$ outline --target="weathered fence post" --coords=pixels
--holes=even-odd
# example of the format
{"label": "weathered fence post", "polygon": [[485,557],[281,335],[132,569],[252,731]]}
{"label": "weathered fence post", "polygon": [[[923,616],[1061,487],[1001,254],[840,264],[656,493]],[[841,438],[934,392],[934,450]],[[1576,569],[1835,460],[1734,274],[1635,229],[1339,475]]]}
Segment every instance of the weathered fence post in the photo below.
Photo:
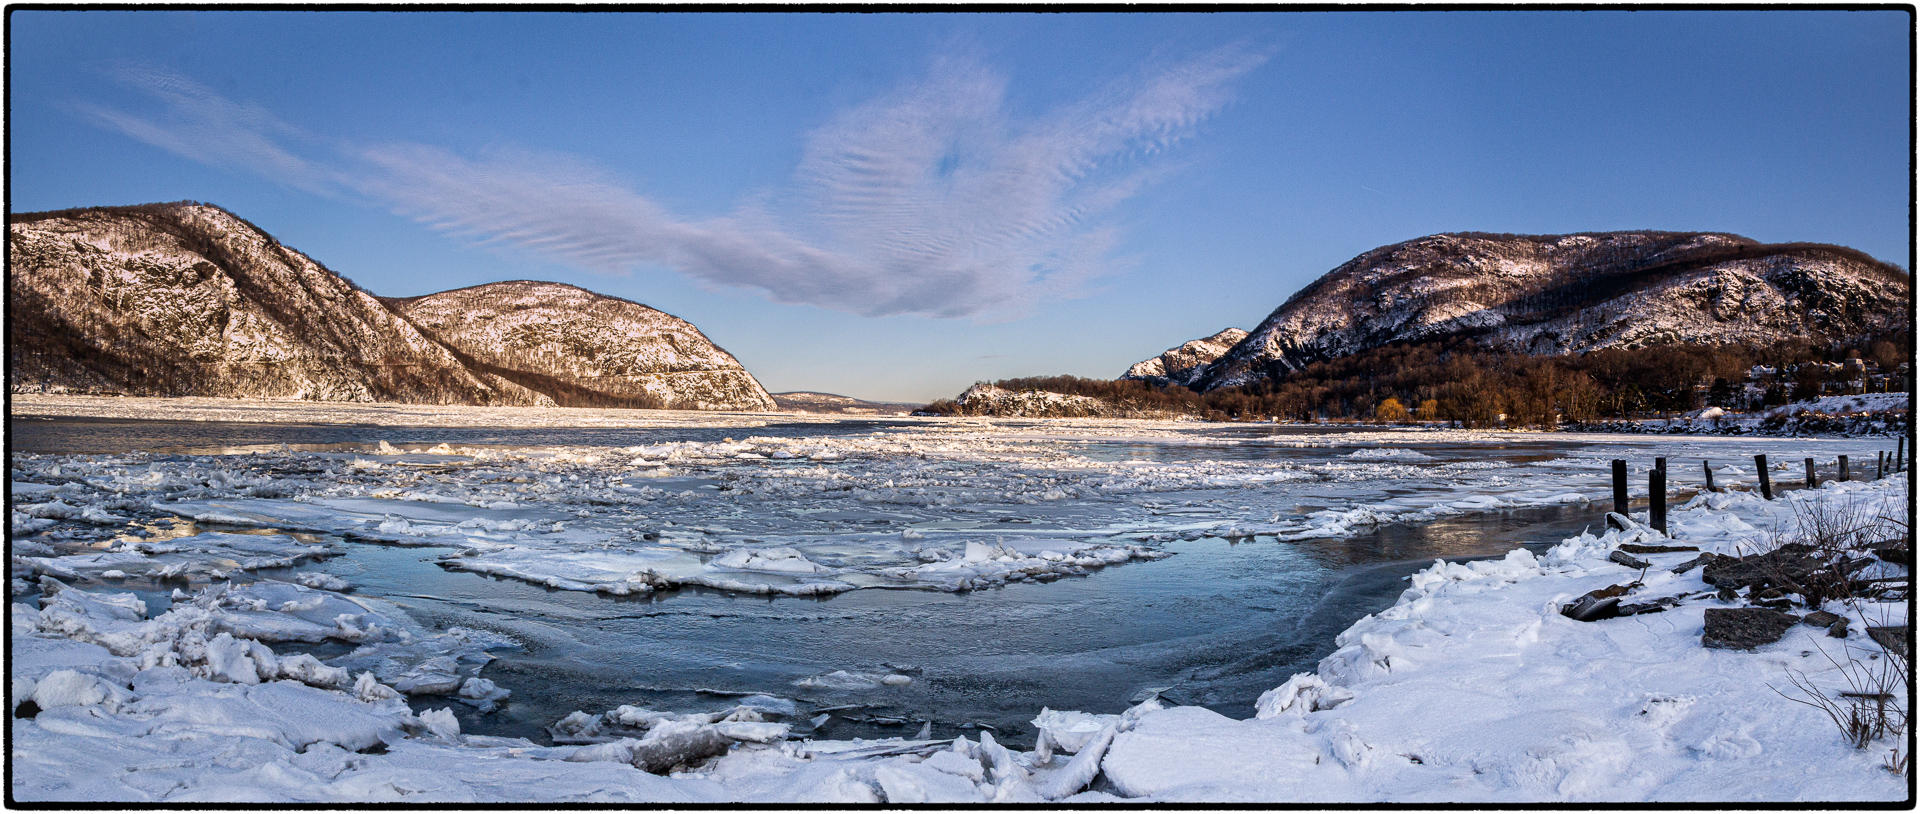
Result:
{"label": "weathered fence post", "polygon": [[1849,456],[1845,455],[1838,455],[1838,480],[1844,482],[1850,480],[1849,465]]}
{"label": "weathered fence post", "polygon": [[1815,460],[1811,456],[1805,459],[1805,482],[1806,488],[1812,489],[1817,487],[1818,483],[1815,468]]}
{"label": "weathered fence post", "polygon": [[1713,472],[1711,468],[1710,461],[1703,459],[1703,469],[1705,477],[1705,484],[1706,488],[1709,492],[1718,491],[1714,485]]}
{"label": "weathered fence post", "polygon": [[1898,472],[1906,470],[1905,436],[1904,434],[1898,437],[1897,449],[1893,466],[1893,471]]}
{"label": "weathered fence post", "polygon": [[1656,457],[1655,462],[1655,468],[1664,472],[1667,468],[1667,458],[1663,457]]}
{"label": "weathered fence post", "polygon": [[1876,480],[1884,478],[1885,472],[1885,451],[1876,451]]}
{"label": "weathered fence post", "polygon": [[1767,500],[1772,500],[1772,492],[1770,478],[1767,466],[1766,454],[1754,455],[1756,467],[1758,472],[1759,482],[1763,498]]}
{"label": "weathered fence post", "polygon": [[[1629,506],[1627,482],[1627,462],[1623,459],[1615,459],[1611,461],[1612,471],[1613,512],[1623,517],[1629,517]],[[1609,523],[1618,527],[1618,523],[1609,517]]]}
{"label": "weathered fence post", "polygon": [[1649,517],[1651,525],[1663,535],[1667,535],[1666,496],[1666,470],[1662,467],[1657,467],[1650,472],[1650,504]]}

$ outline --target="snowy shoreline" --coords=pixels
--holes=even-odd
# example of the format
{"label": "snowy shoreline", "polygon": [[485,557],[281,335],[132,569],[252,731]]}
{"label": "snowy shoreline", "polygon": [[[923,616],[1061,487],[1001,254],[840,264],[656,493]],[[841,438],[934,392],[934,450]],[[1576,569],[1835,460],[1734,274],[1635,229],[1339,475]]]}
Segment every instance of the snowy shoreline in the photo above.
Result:
{"label": "snowy shoreline", "polygon": [[[1635,597],[1686,594],[1703,588],[1700,570],[1676,575],[1666,570],[1694,554],[1653,554],[1645,576],[1606,559],[1622,543],[1671,542],[1640,528],[1571,538],[1539,557],[1519,549],[1500,560],[1436,565],[1419,573],[1393,608],[1355,622],[1316,671],[1270,692],[1246,720],[1150,700],[1118,716],[1040,711],[1041,747],[1012,753],[987,735],[950,741],[792,741],[776,698],[703,713],[661,713],[629,706],[570,719],[582,745],[542,746],[522,740],[460,735],[452,715],[410,711],[393,682],[448,681],[450,701],[493,689],[462,678],[486,642],[423,635],[365,602],[332,610],[345,597],[322,588],[267,583],[233,595],[209,586],[149,619],[136,596],[53,586],[39,608],[17,603],[10,608],[13,704],[33,703],[36,713],[13,720],[13,792],[19,801],[800,802],[1368,802],[1888,801],[1906,799],[1906,780],[1881,767],[1888,742],[1855,751],[1818,711],[1779,699],[1790,666],[1830,689],[1840,681],[1819,654],[1847,648],[1878,658],[1879,646],[1857,633],[1843,642],[1805,625],[1752,652],[1703,649],[1699,642],[1705,609],[1738,604],[1715,598],[1690,600],[1662,613],[1576,623],[1558,609],[1587,591],[1640,578]],[[1671,514],[1673,537],[1704,550],[1736,555],[1792,525],[1796,507],[1817,500],[1906,516],[1907,481],[1902,475],[1790,492],[1771,502],[1740,492],[1699,495]],[[369,666],[355,674],[272,652],[270,641],[340,635],[372,647],[447,653],[442,674]],[[1863,607],[1861,624],[1905,624],[1906,603]]]}
{"label": "snowy shoreline", "polygon": [[1909,394],[1902,392],[1819,397],[1811,400],[1791,403],[1750,413],[1730,413],[1719,408],[1707,408],[1670,419],[1600,420],[1577,425],[1572,428],[1580,432],[1780,437],[1894,437],[1908,432],[1911,421]]}

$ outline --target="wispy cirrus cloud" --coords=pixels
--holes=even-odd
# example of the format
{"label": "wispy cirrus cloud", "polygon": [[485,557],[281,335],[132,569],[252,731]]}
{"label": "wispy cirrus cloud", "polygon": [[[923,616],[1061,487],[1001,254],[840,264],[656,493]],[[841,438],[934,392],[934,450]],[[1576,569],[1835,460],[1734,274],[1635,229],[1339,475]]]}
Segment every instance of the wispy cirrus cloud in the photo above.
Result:
{"label": "wispy cirrus cloud", "polygon": [[202,163],[240,170],[311,192],[359,197],[476,244],[516,249],[588,269],[618,273],[643,264],[663,265],[709,284],[757,289],[774,299],[872,316],[904,314],[996,320],[1022,316],[1039,302],[1075,296],[1112,266],[1111,254],[1121,235],[1108,217],[1166,169],[1165,154],[1229,101],[1233,83],[1265,60],[1265,54],[1231,47],[1146,70],[1038,115],[1018,115],[1009,103],[1009,78],[973,59],[937,59],[925,76],[839,114],[804,138],[801,158],[786,185],[716,218],[678,216],[607,172],[574,157],[506,149],[465,155],[427,144],[328,141],[288,124],[263,107],[228,99],[184,77],[153,70],[122,75],[153,104],[143,114],[89,103],[79,111],[100,126]]}
{"label": "wispy cirrus cloud", "polygon": [[229,100],[202,85],[177,74],[156,70],[124,69],[116,76],[157,103],[158,111],[145,116],[83,101],[73,106],[83,117],[95,124],[202,163],[252,171],[271,180],[311,192],[337,191],[343,180],[336,171],[296,154],[296,150],[312,148],[306,135],[265,108]]}

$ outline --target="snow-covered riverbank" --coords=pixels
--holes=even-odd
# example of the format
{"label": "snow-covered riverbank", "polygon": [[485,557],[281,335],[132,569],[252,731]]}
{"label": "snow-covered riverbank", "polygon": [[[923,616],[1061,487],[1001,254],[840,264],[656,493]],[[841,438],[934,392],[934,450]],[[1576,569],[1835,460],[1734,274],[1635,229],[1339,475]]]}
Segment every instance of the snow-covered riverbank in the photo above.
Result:
{"label": "snow-covered riverbank", "polygon": [[[1745,603],[1709,596],[1699,567],[1677,575],[1671,569],[1699,555],[1692,552],[1639,554],[1654,565],[1643,573],[1608,559],[1623,544],[1686,545],[1727,555],[1749,554],[1798,536],[1796,519],[1820,504],[1852,516],[1907,516],[1906,479],[1833,484],[1768,502],[1746,493],[1701,495],[1671,515],[1671,541],[1645,528],[1571,538],[1541,557],[1517,550],[1502,560],[1437,565],[1419,574],[1395,607],[1350,627],[1316,674],[1301,676],[1263,698],[1255,719],[1235,721],[1200,709],[1154,711],[1117,736],[1101,767],[1121,793],[1163,800],[1594,802],[1691,801],[1712,802],[1900,800],[1906,796],[1906,780],[1883,765],[1896,750],[1905,755],[1904,734],[1856,751],[1819,711],[1783,699],[1774,688],[1793,694],[1791,670],[1834,695],[1850,687],[1828,657],[1874,662],[1887,657],[1882,646],[1860,634],[1864,627],[1906,625],[1907,602],[1828,603],[1826,610],[1853,619],[1853,631],[1844,641],[1806,624],[1753,651],[1703,648],[1704,613]],[[1625,600],[1693,596],[1664,612],[1579,623],[1559,609],[1590,591],[1637,581]],[[1885,563],[1872,566],[1891,576],[1908,570]]]}
{"label": "snow-covered riverbank", "polygon": [[[1356,622],[1316,673],[1295,677],[1240,718],[1150,700],[1116,717],[1035,711],[1045,736],[1035,752],[1010,752],[986,734],[952,741],[796,741],[783,699],[752,697],[703,713],[592,709],[555,724],[557,746],[461,734],[451,713],[410,711],[396,687],[443,682],[450,703],[483,703],[499,689],[471,676],[491,643],[470,631],[424,631],[376,601],[336,593],[323,584],[210,585],[179,594],[165,613],[150,613],[136,595],[64,586],[44,578],[40,602],[11,607],[13,721],[13,792],[20,801],[649,801],[1006,802],[1148,800],[1205,801],[1831,801],[1904,799],[1906,780],[1883,768],[1890,741],[1856,751],[1818,710],[1782,700],[1792,669],[1832,692],[1844,679],[1822,653],[1871,663],[1887,656],[1858,628],[1906,624],[1907,603],[1829,604],[1828,611],[1860,618],[1844,641],[1805,624],[1752,652],[1701,647],[1705,610],[1744,603],[1703,595],[1702,570],[1669,571],[1694,553],[1640,554],[1654,565],[1643,573],[1607,559],[1621,543],[1679,543],[1736,555],[1791,534],[1813,503],[1905,518],[1908,485],[1902,476],[1788,493],[1772,503],[1744,493],[1702,495],[1672,513],[1672,542],[1642,530],[1573,537],[1538,558],[1524,551],[1467,565],[1441,563],[1418,574],[1394,608]],[[1664,612],[1577,623],[1559,610],[1584,592],[1639,579],[1628,598],[1693,597]],[[352,643],[357,657],[331,664],[273,653],[273,642],[316,638]],[[1877,573],[1906,574],[1904,567],[1876,563]]]}
{"label": "snow-covered riverbank", "polygon": [[1583,432],[1605,432],[1784,437],[1872,437],[1890,440],[1908,430],[1911,423],[1910,401],[1907,393],[1872,393],[1856,395],[1827,396],[1746,413],[1733,413],[1717,408],[1707,408],[1669,419],[1602,420],[1575,425],[1572,429]]}

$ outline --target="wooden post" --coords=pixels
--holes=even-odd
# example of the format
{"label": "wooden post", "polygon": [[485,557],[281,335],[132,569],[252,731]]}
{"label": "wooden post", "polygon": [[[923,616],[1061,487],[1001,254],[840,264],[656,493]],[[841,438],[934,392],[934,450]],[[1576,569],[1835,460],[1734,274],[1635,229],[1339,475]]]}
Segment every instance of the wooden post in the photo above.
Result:
{"label": "wooden post", "polygon": [[1713,472],[1711,468],[1710,461],[1703,459],[1703,469],[1705,477],[1705,484],[1706,488],[1709,492],[1718,491],[1714,485],[1713,476]]}
{"label": "wooden post", "polygon": [[1758,473],[1759,482],[1763,498],[1767,500],[1772,500],[1772,492],[1770,478],[1767,466],[1766,454],[1754,455],[1755,462]]}
{"label": "wooden post", "polygon": [[1667,468],[1667,458],[1663,457],[1657,457],[1655,460],[1655,468],[1664,472]]}
{"label": "wooden post", "polygon": [[1815,468],[1815,463],[1814,458],[1809,457],[1805,459],[1805,482],[1806,488],[1812,489],[1817,487],[1818,483]]}
{"label": "wooden post", "polygon": [[1844,482],[1850,480],[1849,465],[1849,456],[1845,455],[1838,455],[1838,480]]}
{"label": "wooden post", "polygon": [[1623,517],[1629,516],[1629,504],[1627,482],[1627,462],[1622,459],[1615,459],[1611,461],[1612,471],[1613,511]]}
{"label": "wooden post", "polygon": [[1666,488],[1666,470],[1662,467],[1657,467],[1650,472],[1650,524],[1663,535],[1667,535]]}
{"label": "wooden post", "polygon": [[1885,474],[1885,451],[1876,451],[1876,480],[1883,478]]}
{"label": "wooden post", "polygon": [[1906,470],[1905,435],[1898,436],[1897,450],[1895,456],[1896,459],[1893,465],[1893,471],[1898,472]]}

